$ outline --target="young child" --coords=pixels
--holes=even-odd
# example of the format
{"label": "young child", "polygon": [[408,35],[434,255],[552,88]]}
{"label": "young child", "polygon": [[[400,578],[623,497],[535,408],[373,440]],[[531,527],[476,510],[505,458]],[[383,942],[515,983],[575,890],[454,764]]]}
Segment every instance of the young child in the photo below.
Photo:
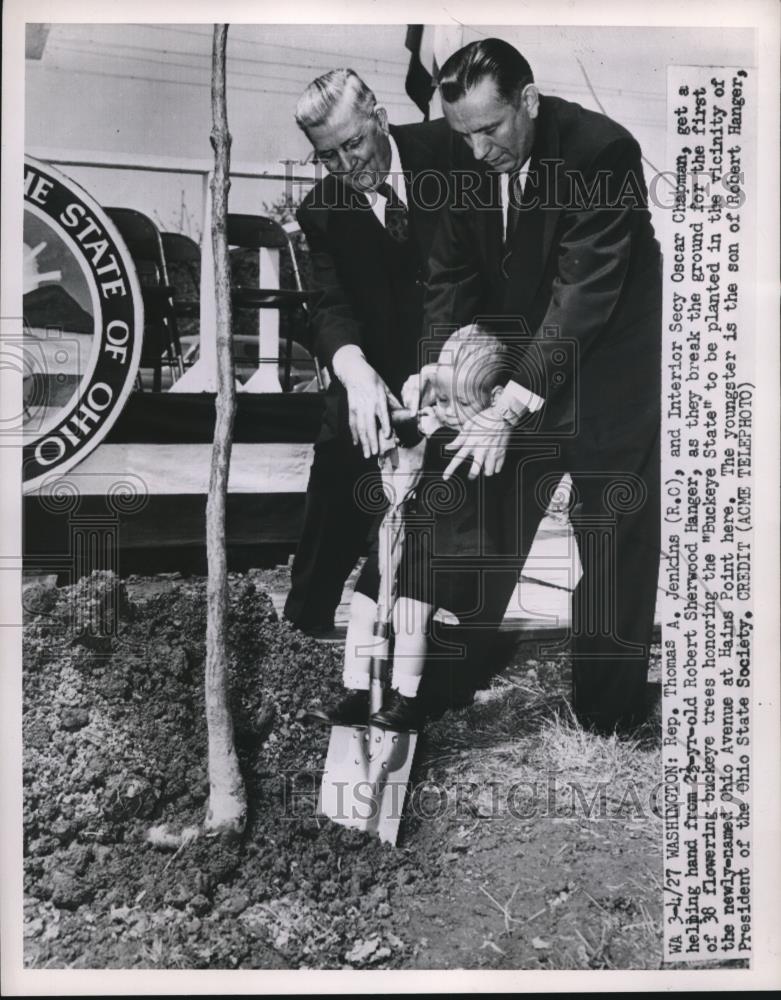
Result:
{"label": "young child", "polygon": [[[469,420],[493,405],[507,379],[507,353],[500,339],[476,325],[460,328],[445,342],[435,365],[426,365],[417,378],[420,401],[417,424],[426,438],[422,472],[412,477],[409,467],[388,478],[400,497],[415,487],[413,499],[407,503],[408,521],[398,583],[398,596],[393,608],[394,651],[391,683],[382,708],[371,719],[370,724],[399,731],[417,728],[424,718],[416,699],[425,661],[430,618],[441,602],[434,603],[435,596],[448,598],[447,590],[434,586],[430,557],[439,549],[452,553],[476,556],[481,554],[478,518],[487,516],[485,482],[469,479],[463,466],[453,477],[458,486],[443,484],[442,475],[453,456],[444,450]],[[356,583],[346,638],[343,680],[348,693],[329,711],[312,713],[330,723],[366,724],[369,713],[370,660],[380,641],[373,634],[379,588],[378,535]],[[464,603],[455,594],[451,603]]]}

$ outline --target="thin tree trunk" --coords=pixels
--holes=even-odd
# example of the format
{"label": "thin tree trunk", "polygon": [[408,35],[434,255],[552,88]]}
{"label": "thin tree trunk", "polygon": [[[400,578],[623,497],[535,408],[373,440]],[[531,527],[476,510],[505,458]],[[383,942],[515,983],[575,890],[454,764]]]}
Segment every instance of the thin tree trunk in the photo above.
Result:
{"label": "thin tree trunk", "polygon": [[212,242],[215,272],[216,334],[218,384],[216,400],[216,415],[206,515],[206,533],[208,566],[205,698],[208,733],[209,803],[205,826],[209,833],[242,833],[246,818],[246,795],[235,748],[233,725],[229,703],[228,658],[226,641],[228,590],[225,530],[225,512],[236,400],[232,340],[232,324],[226,222],[229,181],[229,156],[231,140],[227,119],[225,57],[228,25],[214,25],[212,67],[212,124],[211,141],[215,154],[215,167],[211,183],[212,205]]}

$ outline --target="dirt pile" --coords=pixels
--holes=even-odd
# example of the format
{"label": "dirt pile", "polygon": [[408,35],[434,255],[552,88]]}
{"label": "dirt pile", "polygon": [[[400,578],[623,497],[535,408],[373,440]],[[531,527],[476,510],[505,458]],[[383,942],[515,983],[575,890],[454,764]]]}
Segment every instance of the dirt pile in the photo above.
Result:
{"label": "dirt pile", "polygon": [[[404,948],[399,937],[388,937],[388,889],[398,868],[412,881],[434,871],[407,865],[407,856],[360,834],[327,824],[315,816],[317,782],[327,742],[327,731],[313,730],[301,721],[307,703],[332,697],[340,687],[341,649],[315,642],[279,622],[268,598],[244,577],[231,579],[231,685],[237,742],[251,804],[246,844],[233,850],[213,841],[197,841],[174,856],[156,852],[145,840],[149,827],[163,822],[180,827],[201,822],[208,795],[203,689],[206,590],[203,580],[163,580],[151,588],[124,584],[111,574],[96,573],[71,588],[36,591],[25,635],[24,708],[25,876],[28,954],[34,965],[50,961],[107,966],[153,964],[155,945],[187,966],[343,965],[352,948],[354,961],[382,962]],[[363,936],[378,943],[366,953],[354,945]]]}

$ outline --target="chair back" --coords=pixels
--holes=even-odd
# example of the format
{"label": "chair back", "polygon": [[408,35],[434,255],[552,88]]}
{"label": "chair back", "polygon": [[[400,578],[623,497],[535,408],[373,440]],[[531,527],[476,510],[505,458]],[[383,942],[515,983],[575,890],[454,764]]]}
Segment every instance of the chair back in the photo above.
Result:
{"label": "chair back", "polygon": [[199,245],[194,239],[181,233],[169,232],[161,232],[161,238],[167,266],[174,262],[181,263],[192,263],[200,266],[201,254]]}
{"label": "chair back", "polygon": [[118,229],[136,265],[140,283],[151,286],[168,285],[168,278],[162,241],[159,229],[149,217],[136,210],[118,207],[106,207],[105,210]]}
{"label": "chair back", "polygon": [[[230,251],[234,308],[234,337],[250,330],[258,321],[250,314],[259,309],[272,309],[280,312],[279,340],[283,345],[281,381],[284,389],[289,390],[302,359],[294,356],[294,352],[304,351],[308,358],[311,336],[306,294],[303,288],[294,244],[285,228],[275,220],[265,216],[233,213],[229,213],[226,222],[226,236]],[[258,251],[263,249],[285,251],[291,268],[289,275],[296,289],[258,287],[260,262]],[[311,362],[319,388],[324,385],[318,362],[312,357]],[[283,283],[284,269],[279,267],[280,283]],[[259,362],[271,360],[260,358]]]}
{"label": "chair back", "polygon": [[161,234],[166,266],[177,314],[197,317],[197,311],[181,307],[197,305],[200,298],[201,251],[197,243],[189,237],[178,233],[165,232]]}
{"label": "chair back", "polygon": [[289,249],[289,240],[282,226],[274,220],[268,217],[256,215],[229,213],[227,217],[227,243],[231,246],[257,250],[262,248],[275,249]]}
{"label": "chair back", "polygon": [[117,228],[133,259],[141,286],[145,318],[140,367],[153,369],[153,390],[161,391],[163,363],[170,368],[172,379],[183,371],[181,346],[161,234],[153,221],[140,211],[121,207],[107,207],[105,210]]}

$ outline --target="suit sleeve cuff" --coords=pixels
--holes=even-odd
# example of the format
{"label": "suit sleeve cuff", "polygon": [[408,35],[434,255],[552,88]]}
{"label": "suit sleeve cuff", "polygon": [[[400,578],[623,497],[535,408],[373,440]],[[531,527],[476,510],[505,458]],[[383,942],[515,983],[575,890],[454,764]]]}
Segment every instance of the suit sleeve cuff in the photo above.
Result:
{"label": "suit sleeve cuff", "polygon": [[536,412],[544,405],[545,399],[523,386],[511,380],[503,389],[495,404],[505,422],[513,426],[517,424],[526,412]]}
{"label": "suit sleeve cuff", "polygon": [[335,375],[343,384],[350,379],[351,375],[361,363],[366,364],[365,356],[360,346],[353,344],[346,344],[336,350],[332,358],[331,366]]}

